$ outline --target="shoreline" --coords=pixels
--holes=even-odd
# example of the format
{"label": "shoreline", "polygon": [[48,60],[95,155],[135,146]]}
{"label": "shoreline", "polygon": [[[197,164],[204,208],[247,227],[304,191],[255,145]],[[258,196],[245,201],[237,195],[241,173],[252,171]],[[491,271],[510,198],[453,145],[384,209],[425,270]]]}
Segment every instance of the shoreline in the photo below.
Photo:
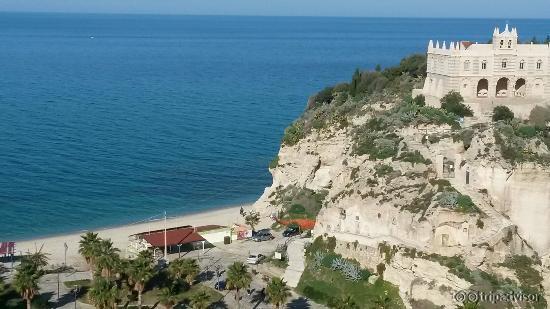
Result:
{"label": "shoreline", "polygon": [[[78,253],[79,240],[82,234],[91,231],[99,234],[99,237],[111,239],[113,245],[119,249],[123,256],[129,243],[128,238],[130,235],[151,230],[158,230],[164,228],[164,220],[158,219],[153,221],[148,221],[91,230],[85,230],[77,232],[71,232],[53,236],[49,236],[18,241],[16,241],[16,255],[28,252],[34,252],[42,247],[42,252],[47,253],[50,266],[61,266],[65,260],[65,244],[67,244],[67,254],[66,256],[67,264],[76,268],[81,268],[86,266],[84,260]],[[244,220],[240,214],[241,207],[248,211],[254,203],[248,203],[246,204],[229,206],[221,208],[215,208],[203,211],[194,212],[167,218],[166,225],[167,228],[188,225],[196,226],[213,224],[229,226],[235,223],[243,224]]]}
{"label": "shoreline", "polygon": [[[81,230],[70,230],[62,232],[56,232],[44,234],[43,236],[32,236],[20,238],[10,238],[1,241],[12,241],[18,243],[28,242],[42,239],[46,239],[65,236],[65,235],[81,233],[82,234],[91,231],[96,233],[100,231],[118,228],[125,226],[131,226],[163,220],[161,214],[140,220],[135,220],[128,222],[123,222],[80,229]],[[181,211],[171,215],[172,216],[167,216],[167,220],[169,220],[189,216],[231,208],[240,208],[241,206],[246,209],[248,207],[254,204],[259,197],[255,198],[255,199],[237,204],[233,203],[229,204],[220,204],[213,206],[212,205],[203,209],[195,209],[188,211]],[[150,219],[152,218],[159,218],[157,219]]]}

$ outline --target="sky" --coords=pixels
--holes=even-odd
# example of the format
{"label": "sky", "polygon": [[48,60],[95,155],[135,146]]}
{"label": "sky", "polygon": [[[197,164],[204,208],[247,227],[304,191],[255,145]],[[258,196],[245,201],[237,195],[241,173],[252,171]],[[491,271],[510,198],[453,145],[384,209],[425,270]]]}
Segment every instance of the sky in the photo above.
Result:
{"label": "sky", "polygon": [[548,0],[457,0],[451,1],[443,0],[286,0],[0,0],[0,11],[52,12],[97,13],[164,14],[199,15],[257,15],[280,16],[346,16],[387,17],[461,17],[482,18],[486,17],[499,18],[550,18],[550,5]]}

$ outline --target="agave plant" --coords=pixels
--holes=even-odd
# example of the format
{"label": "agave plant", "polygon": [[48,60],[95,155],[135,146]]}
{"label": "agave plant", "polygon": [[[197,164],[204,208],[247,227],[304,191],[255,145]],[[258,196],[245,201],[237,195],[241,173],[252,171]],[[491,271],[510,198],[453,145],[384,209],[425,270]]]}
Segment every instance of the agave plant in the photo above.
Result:
{"label": "agave plant", "polygon": [[326,253],[318,251],[316,252],[315,252],[313,256],[312,267],[315,270],[319,270],[322,265],[322,261],[325,259],[326,255]]}

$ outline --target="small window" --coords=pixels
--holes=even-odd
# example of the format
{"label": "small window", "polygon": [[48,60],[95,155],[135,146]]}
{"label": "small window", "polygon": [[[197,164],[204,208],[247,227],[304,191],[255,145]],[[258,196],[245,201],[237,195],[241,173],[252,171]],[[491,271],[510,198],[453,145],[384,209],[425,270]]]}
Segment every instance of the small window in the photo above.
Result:
{"label": "small window", "polygon": [[469,62],[468,60],[464,62],[464,70],[468,71],[470,68],[470,60]]}
{"label": "small window", "polygon": [[501,40],[500,43],[500,47],[501,49],[504,45],[504,40]]}
{"label": "small window", "polygon": [[512,40],[509,40],[508,43],[508,48],[511,48],[512,46]]}
{"label": "small window", "polygon": [[505,69],[507,66],[507,61],[505,60],[503,60],[501,66],[502,64],[502,68]]}
{"label": "small window", "polygon": [[525,61],[523,60],[521,60],[519,67],[522,71],[525,67]]}
{"label": "small window", "polygon": [[484,60],[482,63],[481,67],[482,69],[483,70],[487,69],[487,61]]}
{"label": "small window", "polygon": [[540,70],[542,67],[542,60],[538,60],[537,63],[536,68]]}

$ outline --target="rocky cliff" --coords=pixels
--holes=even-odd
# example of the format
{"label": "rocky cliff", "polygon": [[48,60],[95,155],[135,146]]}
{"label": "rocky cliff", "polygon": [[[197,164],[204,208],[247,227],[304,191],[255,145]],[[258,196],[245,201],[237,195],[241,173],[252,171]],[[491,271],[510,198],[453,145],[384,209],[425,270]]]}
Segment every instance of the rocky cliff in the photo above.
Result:
{"label": "rocky cliff", "polygon": [[[255,205],[260,212],[289,218],[307,216],[318,218],[312,236],[336,239],[335,253],[354,260],[399,287],[399,294],[406,307],[452,307],[460,303],[452,295],[466,289],[489,290],[509,290],[547,294],[550,290],[550,282],[547,278],[550,249],[550,232],[546,222],[550,222],[550,170],[548,166],[548,141],[543,133],[521,135],[527,125],[518,120],[495,121],[479,116],[461,118],[447,110],[424,106],[422,100],[409,97],[410,89],[422,82],[422,64],[410,65],[410,58],[404,60],[399,67],[380,72],[356,73],[352,82],[327,89],[312,98],[304,115],[287,129],[281,148],[270,169],[274,181]],[[545,306],[545,300],[537,302],[516,303],[517,307]],[[380,264],[384,264],[385,270],[380,274]],[[486,304],[497,308],[500,304]]]}

